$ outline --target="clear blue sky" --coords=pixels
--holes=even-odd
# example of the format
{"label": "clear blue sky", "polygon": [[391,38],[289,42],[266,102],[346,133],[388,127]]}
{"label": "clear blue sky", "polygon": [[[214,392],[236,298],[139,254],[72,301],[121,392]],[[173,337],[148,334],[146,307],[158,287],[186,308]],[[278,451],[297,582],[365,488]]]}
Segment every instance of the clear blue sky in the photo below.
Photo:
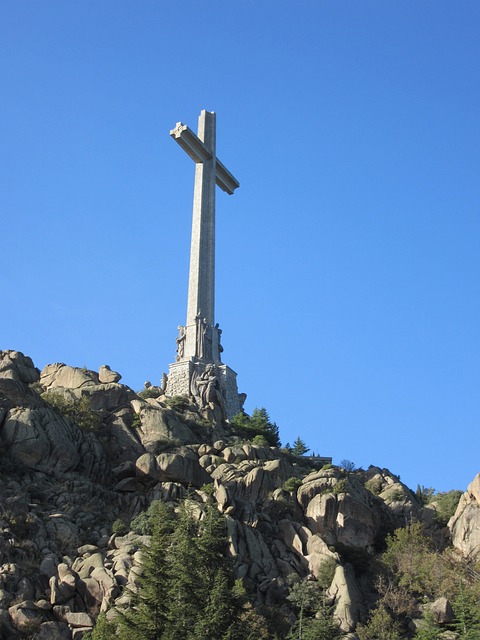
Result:
{"label": "clear blue sky", "polygon": [[200,109],[217,111],[217,155],[242,184],[232,197],[217,189],[217,267],[216,318],[223,329],[224,361],[237,371],[240,390],[248,393],[247,410],[264,405],[279,426],[284,444],[300,435],[316,453],[389,468],[415,489],[418,483],[438,489],[465,488],[480,469],[479,440],[480,398],[480,221],[480,2],[472,1],[211,0],[207,3],[152,0],[4,0],[0,5],[0,184],[1,292],[0,347],[21,350],[40,367],[55,361],[96,369],[105,362],[122,374],[124,382],[138,391],[147,378],[156,384],[175,356],[176,327],[185,320],[194,164],[168,134],[178,120],[195,130]]}

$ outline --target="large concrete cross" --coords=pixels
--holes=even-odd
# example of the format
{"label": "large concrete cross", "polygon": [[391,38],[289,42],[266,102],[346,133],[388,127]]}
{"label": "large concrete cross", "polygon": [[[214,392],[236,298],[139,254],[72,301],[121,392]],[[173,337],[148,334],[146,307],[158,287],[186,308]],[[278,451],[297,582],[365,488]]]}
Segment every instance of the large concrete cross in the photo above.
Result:
{"label": "large concrete cross", "polygon": [[[202,110],[199,118],[197,135],[186,125],[179,122],[170,134],[196,163],[195,176],[190,261],[186,327],[182,328],[177,343],[181,343],[177,355],[177,361],[195,358],[211,361],[218,359],[219,339],[218,326],[214,328],[215,260],[215,184],[231,195],[240,184],[235,178],[216,157],[216,113]],[[217,343],[208,349],[203,342],[204,338]]]}

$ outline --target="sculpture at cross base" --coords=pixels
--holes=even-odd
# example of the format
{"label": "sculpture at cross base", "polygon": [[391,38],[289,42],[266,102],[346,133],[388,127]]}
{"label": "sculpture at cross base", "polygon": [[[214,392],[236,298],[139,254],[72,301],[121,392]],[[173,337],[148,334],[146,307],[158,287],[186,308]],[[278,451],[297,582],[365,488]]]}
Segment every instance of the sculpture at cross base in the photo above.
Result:
{"label": "sculpture at cross base", "polygon": [[[180,122],[170,134],[195,162],[195,175],[186,325],[179,328],[179,334],[176,340],[177,348],[176,362],[170,365],[167,386],[167,395],[191,395],[202,409],[209,409],[214,395],[217,399],[214,404],[221,407],[221,411],[227,419],[240,412],[243,404],[237,390],[236,373],[221,361],[220,354],[224,351],[219,339],[222,332],[214,318],[215,303],[215,190],[216,184],[230,196],[240,184],[216,156],[216,114],[203,110],[199,117],[197,134]],[[215,394],[209,392],[215,388]]]}

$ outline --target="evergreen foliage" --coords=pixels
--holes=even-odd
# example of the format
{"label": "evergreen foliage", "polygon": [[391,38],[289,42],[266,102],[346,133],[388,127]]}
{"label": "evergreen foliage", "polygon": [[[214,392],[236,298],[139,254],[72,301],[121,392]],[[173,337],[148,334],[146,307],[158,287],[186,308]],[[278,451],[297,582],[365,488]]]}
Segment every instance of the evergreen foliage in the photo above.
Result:
{"label": "evergreen foliage", "polygon": [[434,488],[417,485],[416,495],[423,505],[434,503],[436,510],[436,522],[441,525],[446,525],[455,512],[462,494],[462,491],[458,490],[453,490],[446,492],[442,492],[436,493]]}
{"label": "evergreen foliage", "polygon": [[400,626],[382,602],[373,611],[367,625],[359,625],[356,632],[360,640],[401,640]]}
{"label": "evergreen foliage", "polygon": [[[332,608],[326,605],[325,591],[331,583],[327,580],[322,584],[316,582],[304,581],[294,584],[287,598],[298,610],[298,619],[292,628],[288,637],[293,640],[334,640],[340,637],[341,633],[333,618]],[[330,573],[331,565],[326,572]]]}
{"label": "evergreen foliage", "polygon": [[295,477],[289,477],[283,484],[282,489],[288,492],[292,493],[294,492],[301,486],[302,482],[301,478]]}
{"label": "evergreen foliage", "polygon": [[465,584],[460,585],[457,597],[453,603],[453,607],[455,615],[455,621],[453,626],[459,635],[461,639],[470,640],[478,640],[480,637],[480,588],[477,583],[476,588],[467,588]]}
{"label": "evergreen foliage", "polygon": [[415,636],[415,640],[440,640],[441,636],[441,630],[435,622],[432,612],[427,610],[423,616],[423,620],[424,626],[416,632]]}
{"label": "evergreen foliage", "polygon": [[459,490],[452,490],[447,492],[441,492],[435,495],[433,500],[436,504],[436,519],[439,524],[446,525],[455,512],[463,492]]}
{"label": "evergreen foliage", "polygon": [[119,623],[119,639],[124,640],[160,640],[169,615],[168,586],[173,577],[172,570],[167,557],[174,524],[171,510],[163,502],[157,501],[152,503],[151,519],[152,535],[150,546],[143,551],[142,567],[143,571],[138,592],[133,598],[131,607],[124,613]]}
{"label": "evergreen foliage", "polygon": [[294,441],[293,446],[291,450],[292,455],[300,456],[304,455],[310,450],[307,446],[305,442],[298,436],[296,440]]}
{"label": "evergreen foliage", "polygon": [[147,513],[147,525],[144,517],[135,519],[145,529],[152,533],[150,545],[144,549],[142,559],[142,572],[137,593],[133,595],[131,605],[114,623],[109,623],[101,616],[92,635],[92,640],[147,640],[233,640],[239,636],[233,635],[234,624],[244,611],[243,603],[236,593],[232,567],[226,555],[226,542],[224,522],[218,511],[211,505],[204,506],[203,516],[199,521],[197,505],[187,502],[183,503],[176,516],[166,504],[159,501],[153,501]]}
{"label": "evergreen foliage", "polygon": [[278,426],[274,422],[272,423],[268,414],[265,408],[255,408],[251,416],[244,413],[238,414],[232,418],[231,423],[242,436],[253,441],[256,436],[262,436],[269,446],[281,447]]}

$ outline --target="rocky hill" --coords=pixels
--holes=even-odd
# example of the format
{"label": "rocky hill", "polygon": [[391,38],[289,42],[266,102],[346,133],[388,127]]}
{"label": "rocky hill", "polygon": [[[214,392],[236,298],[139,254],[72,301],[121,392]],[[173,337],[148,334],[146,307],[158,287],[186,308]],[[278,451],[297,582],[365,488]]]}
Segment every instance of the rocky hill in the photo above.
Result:
{"label": "rocky hill", "polygon": [[[116,610],[127,609],[141,574],[142,552],[150,537],[134,531],[130,524],[156,500],[177,505],[186,500],[196,505],[199,519],[206,504],[213,504],[224,517],[235,576],[241,580],[253,606],[266,617],[271,633],[283,638],[299,613],[288,597],[294,585],[306,580],[314,582],[329,566],[331,573],[326,594],[336,624],[347,638],[368,638],[368,623],[383,591],[375,581],[375,563],[387,547],[386,538],[396,530],[420,523],[440,554],[449,549],[449,563],[456,563],[475,584],[480,553],[480,475],[476,477],[460,500],[456,513],[445,528],[437,519],[435,502],[427,505],[387,469],[372,466],[365,470],[347,470],[274,447],[254,445],[229,423],[212,424],[189,398],[165,396],[161,388],[151,387],[138,394],[120,383],[121,376],[104,365],[96,372],[53,363],[40,372],[29,358],[16,351],[0,351],[0,441],[2,460],[0,479],[0,639],[78,640],[91,630],[100,611],[113,620]],[[438,629],[446,639],[463,637],[449,624],[454,618],[434,589],[427,608],[425,595],[411,590],[413,601],[402,619],[401,637],[412,637],[422,626],[426,608],[434,612]],[[394,605],[384,605],[393,616]]]}

